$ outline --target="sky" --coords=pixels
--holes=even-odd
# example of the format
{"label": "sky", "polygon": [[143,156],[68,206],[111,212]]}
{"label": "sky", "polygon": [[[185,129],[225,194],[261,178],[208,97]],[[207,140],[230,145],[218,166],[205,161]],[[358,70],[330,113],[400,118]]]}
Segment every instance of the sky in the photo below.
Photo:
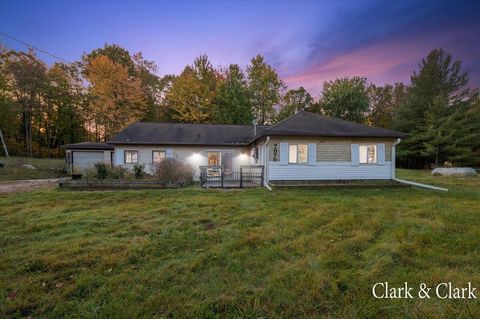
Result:
{"label": "sky", "polygon": [[[106,0],[62,1],[50,0],[14,1],[0,0],[0,31],[70,61],[78,60],[82,54],[109,43],[116,43],[133,53],[141,51],[146,59],[155,61],[161,74],[178,74],[199,55],[207,54],[215,66],[226,66],[233,62],[245,68],[253,56],[260,54],[275,68],[284,82],[292,89],[302,86],[315,95],[320,93],[323,82],[342,77],[361,76],[378,85],[400,82],[409,83],[410,76],[420,62],[433,48],[444,48],[456,59],[462,59],[464,70],[469,72],[472,86],[480,86],[480,1],[431,1],[427,0],[351,1],[148,1]],[[12,49],[25,50],[25,46],[0,34],[0,43]],[[55,59],[39,52],[40,57],[51,64]]]}

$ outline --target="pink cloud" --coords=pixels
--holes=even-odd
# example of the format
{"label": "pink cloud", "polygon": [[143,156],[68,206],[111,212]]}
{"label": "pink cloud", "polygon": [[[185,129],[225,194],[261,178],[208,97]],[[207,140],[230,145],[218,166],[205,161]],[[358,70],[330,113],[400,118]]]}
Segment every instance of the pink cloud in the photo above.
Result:
{"label": "pink cloud", "polygon": [[[446,48],[456,59],[469,58],[472,53],[461,50],[456,44],[461,43],[465,34],[460,30],[453,30],[439,34],[412,39],[389,40],[377,43],[367,47],[361,47],[345,54],[335,56],[328,60],[314,63],[308,68],[296,73],[284,76],[283,79],[288,86],[292,88],[302,86],[313,94],[319,94],[324,81],[332,80],[343,77],[361,76],[366,77],[368,81],[382,85],[401,81],[408,82],[411,74],[421,60],[434,48]],[[463,52],[463,56],[458,54]]]}

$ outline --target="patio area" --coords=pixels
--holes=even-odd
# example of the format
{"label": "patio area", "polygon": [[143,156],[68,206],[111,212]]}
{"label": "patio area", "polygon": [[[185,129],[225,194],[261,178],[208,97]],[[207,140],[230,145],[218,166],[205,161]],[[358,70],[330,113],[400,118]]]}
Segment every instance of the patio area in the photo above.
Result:
{"label": "patio area", "polygon": [[202,188],[245,188],[260,187],[263,185],[264,167],[260,165],[244,165],[240,167],[240,171],[233,171],[221,165],[217,165],[213,166],[200,166],[200,184]]}

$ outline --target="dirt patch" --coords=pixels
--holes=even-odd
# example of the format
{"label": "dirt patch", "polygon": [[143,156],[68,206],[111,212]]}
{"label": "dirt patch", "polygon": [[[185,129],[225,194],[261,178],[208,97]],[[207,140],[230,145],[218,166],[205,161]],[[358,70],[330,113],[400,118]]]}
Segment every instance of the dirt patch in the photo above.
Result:
{"label": "dirt patch", "polygon": [[59,179],[36,179],[34,180],[28,180],[8,181],[0,183],[0,194],[6,194],[14,192],[27,191],[34,189],[41,188],[55,187],[58,185]]}

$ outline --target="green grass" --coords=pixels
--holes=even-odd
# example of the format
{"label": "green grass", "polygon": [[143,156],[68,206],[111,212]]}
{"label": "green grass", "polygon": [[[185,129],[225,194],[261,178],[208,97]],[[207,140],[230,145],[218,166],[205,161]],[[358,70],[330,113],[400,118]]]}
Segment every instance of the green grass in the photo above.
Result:
{"label": "green grass", "polygon": [[[67,176],[65,160],[63,159],[45,159],[21,157],[0,157],[0,161],[6,165],[2,168],[0,168],[0,182],[2,181],[21,180],[36,179],[55,178]],[[22,168],[23,164],[28,164],[32,165],[36,168],[35,170]]]}
{"label": "green grass", "polygon": [[77,192],[54,189],[0,196],[0,317],[67,318],[227,318],[231,317],[262,318],[326,317],[337,318],[476,318],[480,317],[479,300],[441,300],[437,298],[405,300],[376,300],[370,295],[373,283],[386,281],[400,286],[406,280],[413,286],[424,282],[430,285],[450,281],[460,286],[469,282],[480,288],[480,178],[456,179],[429,176],[427,172],[402,171],[397,176],[451,188],[448,193],[416,189],[309,189],[220,191],[195,189],[99,192]]}

